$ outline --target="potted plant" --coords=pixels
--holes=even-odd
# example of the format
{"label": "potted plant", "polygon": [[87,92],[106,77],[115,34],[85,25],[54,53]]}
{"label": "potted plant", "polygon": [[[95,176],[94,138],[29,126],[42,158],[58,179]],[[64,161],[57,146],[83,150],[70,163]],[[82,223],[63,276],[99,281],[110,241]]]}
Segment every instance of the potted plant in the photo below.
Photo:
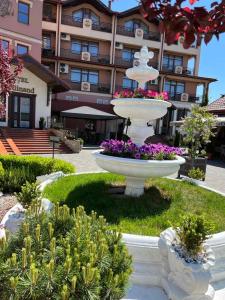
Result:
{"label": "potted plant", "polygon": [[65,137],[64,143],[75,153],[79,153],[80,152],[82,148],[81,141],[80,139],[76,139],[76,136],[74,135],[69,131],[67,131]]}
{"label": "potted plant", "polygon": [[192,168],[190,171],[189,169],[188,176],[184,176],[183,178],[186,182],[187,181],[191,183],[199,186],[204,185],[203,181],[205,180],[205,173],[199,168]]}
{"label": "potted plant", "polygon": [[204,108],[195,105],[192,109],[191,114],[184,119],[184,123],[181,127],[181,133],[183,137],[183,142],[188,148],[188,154],[189,155],[185,156],[186,162],[185,164],[181,165],[180,169],[178,173],[178,178],[182,175],[187,176],[189,171],[194,168],[198,168],[206,174],[206,166],[207,162],[206,153],[205,149],[206,145],[210,143],[210,137],[214,136],[213,129],[215,126],[215,117]]}
{"label": "potted plant", "polygon": [[39,123],[39,127],[41,130],[45,129],[46,125],[46,122],[44,117],[40,117]]}
{"label": "potted plant", "polygon": [[162,285],[168,295],[169,298],[175,300],[181,299],[208,300],[214,298],[215,292],[213,288],[210,284],[211,277],[210,268],[215,264],[215,257],[212,249],[204,244],[207,239],[209,238],[212,231],[212,224],[206,221],[203,216],[195,215],[188,215],[183,217],[178,227],[174,228],[170,228],[161,233],[159,243],[160,252],[162,256],[163,267],[162,272]]}

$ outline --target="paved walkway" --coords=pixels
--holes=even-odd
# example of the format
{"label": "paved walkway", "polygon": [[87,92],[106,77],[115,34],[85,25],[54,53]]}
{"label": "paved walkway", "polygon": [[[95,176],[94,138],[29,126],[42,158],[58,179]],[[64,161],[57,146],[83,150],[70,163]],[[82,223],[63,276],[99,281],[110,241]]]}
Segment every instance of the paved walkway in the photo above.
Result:
{"label": "paved walkway", "polygon": [[[77,172],[87,172],[98,171],[102,170],[97,165],[91,153],[95,150],[88,149],[84,149],[86,150],[82,150],[79,154],[57,154],[56,157],[63,159],[74,164],[76,167]],[[225,193],[225,163],[219,161],[213,162],[213,161],[208,164],[207,168],[206,181],[206,185],[217,190],[222,192]],[[171,177],[176,177],[176,175],[175,175]],[[48,156],[50,155],[46,155],[44,156]]]}

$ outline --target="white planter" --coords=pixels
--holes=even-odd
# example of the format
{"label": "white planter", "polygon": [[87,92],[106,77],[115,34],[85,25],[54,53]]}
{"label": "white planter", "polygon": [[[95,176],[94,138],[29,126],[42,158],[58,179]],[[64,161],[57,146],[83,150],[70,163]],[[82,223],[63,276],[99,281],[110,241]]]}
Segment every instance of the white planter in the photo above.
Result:
{"label": "white planter", "polygon": [[130,159],[124,158],[105,155],[98,150],[93,153],[97,163],[101,168],[110,172],[115,173],[126,176],[126,187],[125,194],[130,196],[134,196],[136,197],[141,196],[144,192],[144,184],[146,179],[150,177],[162,177],[167,176],[173,174],[177,172],[181,164],[185,162],[184,158],[177,156],[177,160],[166,160],[162,161],[152,160],[148,160]]}
{"label": "white planter", "polygon": [[182,258],[179,255],[174,249],[172,244],[176,236],[176,232],[170,228],[161,233],[159,241],[159,247],[161,254],[163,264],[162,267],[162,271],[161,284],[168,296],[172,300],[209,300],[214,298],[215,292],[213,288],[210,284],[212,277],[210,272],[210,268],[215,264],[215,258],[214,254],[212,250],[209,246],[205,246],[206,256],[206,263],[188,263]]}
{"label": "white planter", "polygon": [[186,176],[182,176],[182,180],[183,180],[198,186],[204,186],[205,184],[203,181],[191,178]]}
{"label": "white planter", "polygon": [[120,99],[112,100],[110,104],[114,105],[114,112],[118,115],[124,118],[130,118],[131,122],[131,126],[129,126],[127,133],[131,140],[138,145],[143,145],[145,140],[149,137],[154,135],[154,131],[152,127],[148,127],[147,124],[150,120],[151,121],[158,119],[162,117],[167,113],[167,109],[171,106],[171,103],[162,100],[150,99],[128,98],[122,98]]}

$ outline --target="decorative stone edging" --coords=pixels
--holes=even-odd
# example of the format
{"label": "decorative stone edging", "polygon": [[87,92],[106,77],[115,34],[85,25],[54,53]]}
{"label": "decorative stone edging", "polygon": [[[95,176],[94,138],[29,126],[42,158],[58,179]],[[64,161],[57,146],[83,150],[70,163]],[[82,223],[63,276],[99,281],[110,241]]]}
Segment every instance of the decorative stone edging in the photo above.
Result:
{"label": "decorative stone edging", "polygon": [[[131,279],[132,283],[136,284],[154,286],[162,287],[161,280],[162,282],[162,273],[163,265],[159,247],[159,237],[135,235],[131,234],[123,234],[123,239],[128,248],[130,253],[133,257],[133,268],[134,270]],[[207,242],[206,245],[210,246],[214,252],[216,258],[215,265],[212,267],[211,272],[212,277],[211,282],[216,285],[220,281],[225,280],[225,232],[221,232],[213,235]],[[22,222],[22,219],[17,217],[24,211],[20,204],[16,204],[13,208],[10,209],[4,217],[0,225],[0,238],[5,236],[5,226],[8,230],[9,228],[8,224],[11,222],[10,218],[15,215],[17,216],[15,223],[18,228],[18,221]],[[59,172],[37,178],[41,182],[39,186],[42,192],[46,186],[65,176],[78,176],[83,174],[100,173],[107,173],[103,172],[95,171],[97,172],[85,172],[65,175],[61,172]],[[42,201],[43,209],[47,210],[51,209],[52,205],[51,201],[43,197]],[[201,187],[225,196],[224,194],[208,187],[202,185]]]}

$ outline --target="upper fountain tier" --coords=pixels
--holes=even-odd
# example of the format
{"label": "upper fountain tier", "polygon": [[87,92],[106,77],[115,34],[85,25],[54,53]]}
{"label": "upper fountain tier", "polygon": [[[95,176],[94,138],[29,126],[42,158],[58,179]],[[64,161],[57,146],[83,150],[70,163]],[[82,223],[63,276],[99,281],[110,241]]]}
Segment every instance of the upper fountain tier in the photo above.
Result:
{"label": "upper fountain tier", "polygon": [[143,46],[141,50],[140,51],[135,53],[134,58],[138,59],[139,63],[138,66],[135,66],[132,68],[127,69],[126,74],[128,78],[136,81],[139,83],[139,87],[144,89],[145,87],[145,83],[149,81],[154,80],[159,76],[159,71],[149,66],[148,65],[149,60],[153,58],[154,57],[154,53],[150,51],[149,53],[147,46]]}

